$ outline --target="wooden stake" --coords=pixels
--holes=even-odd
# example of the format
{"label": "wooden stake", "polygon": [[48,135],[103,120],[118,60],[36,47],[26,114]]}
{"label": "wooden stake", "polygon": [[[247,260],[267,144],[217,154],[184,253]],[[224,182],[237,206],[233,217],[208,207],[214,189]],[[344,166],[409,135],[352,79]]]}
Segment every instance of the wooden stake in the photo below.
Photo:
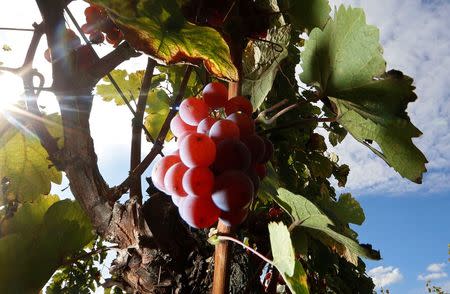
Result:
{"label": "wooden stake", "polygon": [[[214,270],[213,287],[212,294],[224,294],[229,293],[230,271],[230,255],[232,251],[232,243],[228,241],[222,241],[215,246],[214,266]],[[236,82],[230,82],[228,86],[228,93],[229,99],[240,94],[240,83]],[[223,235],[231,235],[233,232],[233,228],[224,224],[220,219],[217,228],[218,234]]]}

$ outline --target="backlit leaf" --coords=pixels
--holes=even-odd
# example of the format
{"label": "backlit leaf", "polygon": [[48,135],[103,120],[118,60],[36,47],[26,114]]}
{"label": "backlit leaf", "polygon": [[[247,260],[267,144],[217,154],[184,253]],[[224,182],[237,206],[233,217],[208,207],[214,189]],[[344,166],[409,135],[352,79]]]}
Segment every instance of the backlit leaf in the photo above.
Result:
{"label": "backlit leaf", "polygon": [[[417,98],[413,91],[412,79],[398,71],[390,71],[386,73],[386,63],[382,56],[382,49],[379,43],[379,31],[374,27],[366,24],[364,13],[361,9],[346,8],[342,5],[335,15],[334,19],[329,21],[323,31],[317,28],[313,30],[305,44],[305,49],[302,55],[302,63],[303,73],[299,76],[303,82],[316,87],[322,97],[329,97],[336,107],[337,113],[337,121],[344,127],[360,142],[367,146],[403,176],[417,183],[421,183],[427,161],[425,157],[413,143],[411,138],[420,136],[421,132],[411,123],[406,111],[408,103],[413,101]],[[377,149],[370,141],[375,141],[382,150]]]}

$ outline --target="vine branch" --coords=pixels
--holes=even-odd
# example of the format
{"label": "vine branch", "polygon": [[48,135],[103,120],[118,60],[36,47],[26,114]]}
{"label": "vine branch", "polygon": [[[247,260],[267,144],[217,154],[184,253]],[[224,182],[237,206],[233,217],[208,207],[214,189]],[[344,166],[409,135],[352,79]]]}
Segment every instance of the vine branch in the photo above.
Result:
{"label": "vine branch", "polygon": [[151,163],[161,151],[163,147],[164,141],[170,128],[170,122],[177,112],[177,107],[183,99],[190,76],[192,70],[192,66],[188,65],[184,74],[178,93],[171,106],[168,114],[163,124],[156,140],[155,140],[152,148],[148,155],[142,160],[130,174],[119,186],[115,187],[115,191],[116,192],[112,193],[110,201],[115,201],[128,190],[135,180],[141,176]]}
{"label": "vine branch", "polygon": [[[147,65],[143,79],[136,108],[136,113],[133,119],[132,126],[131,154],[130,163],[130,170],[132,171],[138,166],[141,161],[141,139],[143,119],[149,91],[151,86],[154,70],[157,64],[155,60],[148,58]],[[139,176],[130,186],[130,196],[137,196],[139,203],[143,203],[142,202],[141,180]]]}

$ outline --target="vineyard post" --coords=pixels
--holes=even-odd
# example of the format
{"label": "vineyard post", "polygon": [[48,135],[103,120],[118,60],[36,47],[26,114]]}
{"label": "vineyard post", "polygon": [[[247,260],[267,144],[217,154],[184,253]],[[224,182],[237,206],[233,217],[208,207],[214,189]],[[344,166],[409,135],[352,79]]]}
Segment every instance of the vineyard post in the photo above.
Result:
{"label": "vineyard post", "polygon": [[[229,292],[230,272],[230,259],[231,249],[232,243],[228,241],[222,241],[217,244],[215,248],[214,263],[213,294],[221,294]],[[217,227],[217,234],[222,235],[231,235],[233,232],[233,228],[225,224],[219,219]],[[228,89],[228,94],[229,98],[239,95],[241,87],[240,82],[229,82]]]}

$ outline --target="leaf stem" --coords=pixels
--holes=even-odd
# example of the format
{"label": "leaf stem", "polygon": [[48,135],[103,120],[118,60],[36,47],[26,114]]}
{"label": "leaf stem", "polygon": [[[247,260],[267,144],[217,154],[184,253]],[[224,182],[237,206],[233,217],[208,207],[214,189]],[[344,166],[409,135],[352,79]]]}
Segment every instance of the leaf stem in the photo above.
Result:
{"label": "leaf stem", "polygon": [[338,119],[336,117],[330,118],[320,118],[314,117],[316,118],[307,118],[296,120],[292,122],[285,124],[281,125],[258,132],[258,134],[268,134],[277,131],[290,128],[301,125],[313,123],[330,122],[334,122]]}
{"label": "leaf stem", "polygon": [[245,244],[239,240],[234,238],[230,236],[220,235],[217,236],[217,237],[219,241],[231,241],[242,246],[243,247],[247,250],[248,250],[260,258],[264,261],[268,263],[273,266],[275,266],[273,261],[269,259],[254,249]]}

